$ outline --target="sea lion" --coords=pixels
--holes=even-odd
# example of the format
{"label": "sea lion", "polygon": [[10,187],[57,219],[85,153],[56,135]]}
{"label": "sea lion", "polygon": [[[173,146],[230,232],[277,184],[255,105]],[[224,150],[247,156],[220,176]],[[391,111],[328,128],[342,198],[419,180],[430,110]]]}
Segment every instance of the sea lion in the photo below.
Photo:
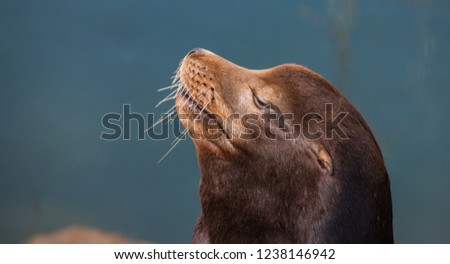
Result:
{"label": "sea lion", "polygon": [[[188,53],[181,62],[177,75],[182,86],[177,92],[175,103],[179,117],[194,142],[202,175],[199,186],[201,213],[194,228],[193,243],[393,243],[391,194],[389,178],[380,149],[367,123],[357,110],[332,84],[318,74],[300,65],[286,64],[263,70],[250,70],[237,65],[207,50],[198,48]],[[275,119],[267,118],[270,114],[276,115]]]}

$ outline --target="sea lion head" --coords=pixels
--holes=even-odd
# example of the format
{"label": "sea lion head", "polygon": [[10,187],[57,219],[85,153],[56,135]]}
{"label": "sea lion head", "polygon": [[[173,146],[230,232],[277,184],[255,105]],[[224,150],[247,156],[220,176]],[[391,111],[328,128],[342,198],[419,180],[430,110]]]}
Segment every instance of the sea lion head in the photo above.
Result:
{"label": "sea lion head", "polygon": [[[278,156],[265,153],[273,148],[280,149],[282,144],[286,144],[285,148],[291,148],[291,154],[295,150],[314,152],[329,173],[332,173],[332,161],[328,152],[320,141],[326,131],[324,120],[327,102],[332,107],[341,109],[344,99],[332,85],[319,75],[302,66],[293,64],[287,64],[264,70],[250,70],[237,65],[209,51],[202,49],[194,49],[182,60],[179,70],[180,80],[185,89],[177,96],[176,104],[181,121],[193,139],[199,153],[210,153],[206,156],[222,155],[224,159],[241,156],[246,153],[251,155],[260,154],[266,159],[274,158],[279,160]],[[300,149],[291,146],[293,144],[302,145]],[[336,135],[345,138],[346,134]]]}
{"label": "sea lion head", "polygon": [[348,242],[389,241],[392,235],[389,181],[380,150],[367,124],[361,115],[333,85],[316,73],[300,65],[286,64],[263,70],[246,69],[204,49],[193,49],[181,62],[178,73],[183,89],[177,94],[176,101],[178,116],[194,141],[202,174],[200,182],[200,197],[202,204],[202,213],[198,237],[207,237],[209,242],[284,242],[321,242]]}

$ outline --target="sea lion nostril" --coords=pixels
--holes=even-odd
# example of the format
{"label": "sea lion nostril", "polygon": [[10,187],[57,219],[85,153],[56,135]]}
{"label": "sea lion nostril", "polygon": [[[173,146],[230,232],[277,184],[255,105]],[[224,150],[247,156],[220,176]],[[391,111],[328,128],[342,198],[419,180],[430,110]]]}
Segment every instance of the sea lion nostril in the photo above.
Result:
{"label": "sea lion nostril", "polygon": [[189,56],[193,54],[204,54],[205,52],[205,50],[201,48],[195,48],[190,51],[188,51],[190,52],[186,55]]}
{"label": "sea lion nostril", "polygon": [[196,53],[197,49],[197,48],[193,49],[192,50],[188,52],[187,56],[191,55],[192,54]]}

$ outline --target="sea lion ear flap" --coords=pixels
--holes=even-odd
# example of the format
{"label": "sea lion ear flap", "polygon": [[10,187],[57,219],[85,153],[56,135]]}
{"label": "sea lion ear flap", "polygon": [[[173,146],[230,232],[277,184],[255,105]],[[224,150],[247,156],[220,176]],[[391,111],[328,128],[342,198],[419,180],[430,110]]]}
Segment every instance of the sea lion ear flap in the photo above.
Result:
{"label": "sea lion ear flap", "polygon": [[320,147],[318,152],[316,153],[317,155],[318,161],[322,168],[328,172],[326,173],[330,176],[333,175],[333,161],[329,153],[322,147]]}

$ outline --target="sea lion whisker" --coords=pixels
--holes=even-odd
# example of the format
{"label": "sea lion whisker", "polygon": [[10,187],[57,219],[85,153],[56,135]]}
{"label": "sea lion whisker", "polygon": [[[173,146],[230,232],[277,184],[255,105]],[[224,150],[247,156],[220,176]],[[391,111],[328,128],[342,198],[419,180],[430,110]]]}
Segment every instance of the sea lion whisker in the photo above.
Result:
{"label": "sea lion whisker", "polygon": [[174,88],[179,86],[180,85],[176,83],[162,88],[160,88],[156,91],[160,92],[166,90],[170,90]]}
{"label": "sea lion whisker", "polygon": [[171,91],[164,99],[160,100],[163,101],[168,98],[177,93],[178,89],[177,89],[173,91]]}
{"label": "sea lion whisker", "polygon": [[[159,163],[172,151],[181,140],[183,137],[181,136],[176,138],[176,142],[173,145],[163,156],[158,162]],[[182,134],[183,134],[187,133],[188,129],[189,129],[194,125],[192,125],[185,129]]]}
{"label": "sea lion whisker", "polygon": [[188,93],[187,92],[188,97],[187,98],[180,107],[181,108],[185,106],[191,101],[195,101],[192,94]]}
{"label": "sea lion whisker", "polygon": [[188,130],[190,127],[189,128],[185,128],[181,133],[181,134],[174,139],[171,143],[172,146],[175,142],[176,142],[182,138],[187,134]]}
{"label": "sea lion whisker", "polygon": [[146,133],[147,131],[151,129],[157,125],[161,123],[165,120],[172,116],[175,112],[175,110],[170,110],[163,114],[163,115],[160,119],[150,126],[146,129],[145,130],[144,132]]}
{"label": "sea lion whisker", "polygon": [[[201,107],[200,114],[202,114],[208,105],[211,101],[207,102],[203,107],[202,109]],[[197,108],[199,105],[199,103],[197,103],[196,106]],[[201,96],[205,96],[203,95],[199,96],[199,99]]]}
{"label": "sea lion whisker", "polygon": [[[188,129],[192,127],[192,125],[182,131],[179,137],[178,135],[175,140],[171,142],[171,146],[172,145],[180,138],[187,134],[188,130]],[[207,106],[210,102],[208,102],[200,111],[200,113],[204,113],[203,112]],[[170,120],[173,121],[173,120],[174,119]]]}
{"label": "sea lion whisker", "polygon": [[181,68],[181,63],[182,65],[181,61],[177,68],[174,72],[174,74],[171,78],[172,80],[172,84],[173,84],[180,80]]}
{"label": "sea lion whisker", "polygon": [[[165,102],[172,100],[176,98],[177,94],[175,94],[169,97],[167,97],[160,101],[156,106],[156,107],[160,107],[158,106]],[[172,91],[175,92],[177,91]]]}
{"label": "sea lion whisker", "polygon": [[171,77],[172,81],[172,84],[175,84],[180,78],[179,79],[180,76],[178,72],[174,72],[176,73]]}
{"label": "sea lion whisker", "polygon": [[178,90],[175,90],[173,91],[158,103],[155,107],[156,108],[158,107],[163,103],[170,100],[175,98],[178,92]]}

